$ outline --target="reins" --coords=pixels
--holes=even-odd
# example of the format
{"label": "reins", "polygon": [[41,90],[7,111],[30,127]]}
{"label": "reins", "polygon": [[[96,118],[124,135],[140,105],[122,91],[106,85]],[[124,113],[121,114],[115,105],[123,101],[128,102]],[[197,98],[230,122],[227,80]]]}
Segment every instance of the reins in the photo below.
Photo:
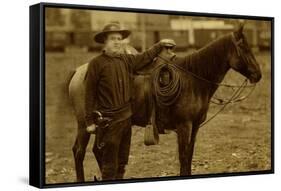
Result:
{"label": "reins", "polygon": [[[242,83],[241,85],[237,85],[221,83],[211,81],[200,76],[190,71],[186,70],[180,66],[178,65],[173,64],[171,61],[164,58],[160,56],[157,57],[165,61],[166,63],[161,65],[175,66],[172,68],[176,68],[182,71],[187,74],[189,74],[195,78],[209,84],[213,85],[226,87],[231,88],[238,88],[232,95],[229,99],[224,99],[218,98],[215,96],[214,95],[210,101],[210,102],[217,105],[221,105],[222,107],[212,116],[206,121],[199,126],[201,127],[205,125],[213,119],[221,112],[223,111],[228,104],[233,103],[241,102],[242,101],[249,97],[253,91],[256,85],[257,84],[249,85],[248,83],[248,79],[245,79]],[[245,88],[249,88],[248,87],[252,88],[250,92],[245,96],[240,97]],[[239,57],[241,56],[239,49],[237,49]],[[237,44],[235,44],[235,47],[237,48]]]}
{"label": "reins", "polygon": [[[170,64],[171,65],[175,66],[178,69],[184,72],[185,73],[187,73],[200,80],[213,85],[228,87],[234,88],[237,87],[241,87],[241,85],[237,85],[229,84],[214,82],[204,78],[190,71],[186,70],[180,66],[178,65],[173,64],[170,60],[167,60],[167,59],[160,56],[157,57],[163,60],[169,64],[165,64],[166,65]],[[251,85],[252,84],[245,86],[247,87],[251,87],[255,86],[255,84]]]}
{"label": "reins", "polygon": [[[211,99],[211,103],[218,105],[222,105],[230,103],[235,103],[240,102],[248,98],[252,93],[255,88],[256,84],[252,85],[248,85],[248,81],[246,78],[239,87],[238,85],[238,89],[232,94],[236,96],[229,98],[231,99],[226,99],[218,98],[215,96],[211,97],[214,99]],[[243,96],[241,96],[242,92],[248,87],[251,87],[251,89],[247,95]]]}
{"label": "reins", "polygon": [[206,121],[199,126],[201,127],[205,125],[213,119],[221,112],[223,111],[228,104],[233,103],[239,102],[244,100],[250,96],[250,95],[253,91],[255,87],[256,86],[252,86],[254,87],[247,95],[240,98],[239,97],[247,85],[248,81],[246,78],[243,83],[241,85],[232,95],[228,100],[222,100],[215,97],[214,98],[214,99],[219,101],[220,102],[216,102],[212,100],[210,102],[215,104],[217,105],[221,105],[222,107],[213,115]]}

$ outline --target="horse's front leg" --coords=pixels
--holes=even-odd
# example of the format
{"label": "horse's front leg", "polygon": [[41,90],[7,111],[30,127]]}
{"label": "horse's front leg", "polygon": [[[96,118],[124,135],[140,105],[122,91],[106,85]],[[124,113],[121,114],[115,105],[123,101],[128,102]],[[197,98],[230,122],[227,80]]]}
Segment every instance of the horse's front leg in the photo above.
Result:
{"label": "horse's front leg", "polygon": [[199,125],[193,125],[192,128],[191,140],[188,147],[189,147],[188,150],[188,175],[191,175],[192,171],[192,162],[194,150],[195,143],[196,137],[199,127]]}
{"label": "horse's front leg", "polygon": [[177,129],[178,143],[178,147],[180,166],[180,175],[183,176],[187,175],[191,175],[191,164],[192,156],[190,159],[190,152],[193,151],[193,147],[191,150],[192,142],[192,122],[190,121],[185,121],[187,122],[180,123],[176,125]]}
{"label": "horse's front leg", "polygon": [[86,130],[86,127],[85,122],[78,122],[78,129],[77,136],[75,142],[75,143],[72,149],[75,161],[75,168],[76,172],[77,182],[85,182],[84,171],[83,163],[85,155],[87,145],[89,141],[90,135]]}

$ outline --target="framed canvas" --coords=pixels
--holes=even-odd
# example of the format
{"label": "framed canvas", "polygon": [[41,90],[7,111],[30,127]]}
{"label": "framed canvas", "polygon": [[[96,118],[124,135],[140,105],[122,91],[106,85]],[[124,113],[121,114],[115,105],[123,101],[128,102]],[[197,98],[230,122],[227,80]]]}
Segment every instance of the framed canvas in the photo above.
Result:
{"label": "framed canvas", "polygon": [[274,173],[274,92],[273,86],[274,64],[274,18],[268,17],[187,12],[61,4],[42,3],[30,6],[30,184],[41,188],[65,186],[168,180],[265,174]]}

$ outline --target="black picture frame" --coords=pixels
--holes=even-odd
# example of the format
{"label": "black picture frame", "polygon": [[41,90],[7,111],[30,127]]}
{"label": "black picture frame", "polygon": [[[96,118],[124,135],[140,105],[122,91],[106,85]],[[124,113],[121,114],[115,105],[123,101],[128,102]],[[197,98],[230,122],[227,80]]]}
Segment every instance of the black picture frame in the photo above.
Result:
{"label": "black picture frame", "polygon": [[[217,177],[238,176],[246,175],[269,174],[274,173],[274,18],[272,17],[222,14],[188,12],[164,10],[127,8],[113,7],[108,7],[89,5],[60,4],[56,3],[40,3],[31,6],[29,11],[30,15],[30,98],[30,119],[29,160],[29,184],[36,187],[43,188],[92,185],[105,184],[126,183],[150,181],[160,181],[184,179]],[[239,19],[245,19],[265,21],[271,22],[271,99],[270,97],[271,105],[271,166],[270,170],[254,171],[225,173],[184,176],[173,176],[157,178],[137,178],[117,181],[85,182],[81,183],[77,182],[70,182],[50,184],[46,184],[45,175],[46,171],[45,166],[45,145],[46,133],[45,120],[46,112],[45,108],[46,102],[45,97],[46,91],[45,86],[46,82],[45,73],[46,66],[45,59],[45,8],[66,8],[84,10],[116,11],[121,12],[146,13],[192,16]],[[73,145],[70,145],[70,150]]]}

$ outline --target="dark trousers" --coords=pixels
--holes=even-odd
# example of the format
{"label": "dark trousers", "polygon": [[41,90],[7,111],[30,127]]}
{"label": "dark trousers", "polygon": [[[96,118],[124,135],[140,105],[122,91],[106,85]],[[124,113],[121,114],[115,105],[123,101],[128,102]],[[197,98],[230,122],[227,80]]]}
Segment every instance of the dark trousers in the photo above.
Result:
{"label": "dark trousers", "polygon": [[115,123],[107,128],[101,140],[104,144],[104,147],[99,148],[96,140],[94,145],[93,150],[102,173],[102,180],[109,180],[122,179],[125,173],[125,168],[128,163],[129,155],[131,140],[131,119],[128,119]]}

